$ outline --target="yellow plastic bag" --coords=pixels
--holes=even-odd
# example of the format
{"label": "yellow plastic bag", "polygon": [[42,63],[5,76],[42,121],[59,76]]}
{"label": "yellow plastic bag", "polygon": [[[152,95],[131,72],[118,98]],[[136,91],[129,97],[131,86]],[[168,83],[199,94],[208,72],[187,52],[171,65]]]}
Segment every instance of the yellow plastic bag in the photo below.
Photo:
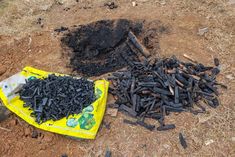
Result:
{"label": "yellow plastic bag", "polygon": [[[29,67],[25,67],[21,72],[16,74],[9,78],[1,82],[0,83],[0,97],[4,105],[10,110],[26,121],[28,123],[38,128],[48,131],[78,138],[90,139],[94,139],[97,133],[99,127],[101,123],[105,111],[109,82],[105,80],[98,80],[94,82],[95,86],[95,93],[97,100],[87,107],[83,109],[82,113],[73,116],[69,116],[68,119],[66,117],[60,120],[56,121],[49,120],[41,124],[36,123],[34,118],[30,116],[31,111],[27,108],[24,108],[23,105],[24,101],[20,100],[19,95],[14,93],[18,88],[24,84],[26,79],[39,78],[47,77],[52,72],[47,72]],[[64,75],[62,74],[55,74],[58,75]]]}

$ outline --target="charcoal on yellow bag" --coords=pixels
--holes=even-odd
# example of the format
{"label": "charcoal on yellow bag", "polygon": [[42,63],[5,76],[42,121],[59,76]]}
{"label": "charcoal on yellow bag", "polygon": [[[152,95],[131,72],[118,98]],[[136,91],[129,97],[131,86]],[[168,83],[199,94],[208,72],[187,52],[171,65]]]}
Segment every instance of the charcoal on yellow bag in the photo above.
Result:
{"label": "charcoal on yellow bag", "polygon": [[11,111],[20,117],[28,123],[40,129],[60,134],[77,138],[91,139],[95,138],[100,125],[103,118],[106,106],[109,82],[105,80],[98,80],[94,81],[94,89],[96,100],[91,104],[84,108],[81,113],[68,116],[58,120],[48,120],[40,124],[35,121],[35,117],[31,116],[31,114],[33,111],[28,108],[23,106],[24,102],[20,98],[18,92],[26,82],[28,80],[37,78],[40,79],[46,78],[49,74],[54,74],[58,76],[64,76],[64,74],[59,74],[40,70],[30,67],[25,67],[22,71],[1,82],[0,83],[0,97],[4,105]]}

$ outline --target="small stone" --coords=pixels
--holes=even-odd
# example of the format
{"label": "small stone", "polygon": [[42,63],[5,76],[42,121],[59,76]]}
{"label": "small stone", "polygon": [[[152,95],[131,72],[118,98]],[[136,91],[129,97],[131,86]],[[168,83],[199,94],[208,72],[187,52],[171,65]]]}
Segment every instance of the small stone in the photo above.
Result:
{"label": "small stone", "polygon": [[9,110],[7,110],[3,105],[2,107],[0,102],[0,122],[3,121],[8,118],[10,114]]}
{"label": "small stone", "polygon": [[0,66],[0,76],[4,74],[6,71],[6,67],[5,67],[1,65]]}
{"label": "small stone", "polygon": [[203,124],[207,123],[207,121],[211,119],[214,115],[214,113],[212,113],[208,111],[207,110],[206,114],[198,116],[198,119],[199,123],[203,123]]}
{"label": "small stone", "polygon": [[137,4],[134,0],[132,3],[133,8],[135,6],[137,6]]}
{"label": "small stone", "polygon": [[141,148],[147,148],[147,144],[141,144]]}
{"label": "small stone", "polygon": [[208,32],[209,28],[208,30],[208,27],[204,27],[206,28],[199,28],[198,33],[197,34],[201,36]]}
{"label": "small stone", "polygon": [[64,0],[56,0],[56,3],[60,5],[63,5],[64,4]]}
{"label": "small stone", "polygon": [[49,143],[53,141],[53,135],[47,134],[45,134],[43,138],[43,142],[44,141]]}
{"label": "small stone", "polygon": [[165,5],[166,3],[166,1],[165,0],[161,0],[160,3],[161,5]]}
{"label": "small stone", "polygon": [[111,127],[111,122],[108,123],[104,122],[103,123],[104,127],[108,129],[109,131]]}
{"label": "small stone", "polygon": [[35,130],[34,129],[31,135],[32,138],[37,138],[38,136],[38,132]]}
{"label": "small stone", "polygon": [[171,146],[167,144],[163,144],[163,147],[166,149],[170,149]]}
{"label": "small stone", "polygon": [[210,139],[206,141],[205,140],[205,144],[206,146],[211,144],[214,143],[214,140]]}
{"label": "small stone", "polygon": [[232,141],[235,142],[235,137],[232,137]]}
{"label": "small stone", "polygon": [[17,120],[15,119],[13,119],[9,122],[11,126],[13,126],[17,125]]}
{"label": "small stone", "polygon": [[107,108],[106,113],[107,114],[113,117],[116,117],[118,112],[118,109],[116,108]]}
{"label": "small stone", "polygon": [[231,80],[235,79],[234,78],[233,74],[229,74],[225,76],[227,79]]}
{"label": "small stone", "polygon": [[38,148],[41,150],[46,150],[47,146],[46,148],[46,145],[42,145]]}
{"label": "small stone", "polygon": [[49,9],[53,6],[50,4],[42,6],[41,5],[41,10],[44,11],[50,10]]}
{"label": "small stone", "polygon": [[103,4],[105,5],[103,6],[108,6],[109,9],[114,9],[118,7],[118,5],[117,5],[113,2],[108,2]]}
{"label": "small stone", "polygon": [[24,133],[25,136],[29,136],[31,133],[31,129],[29,128],[25,128]]}
{"label": "small stone", "polygon": [[66,154],[62,154],[61,157],[68,157],[68,155]]}
{"label": "small stone", "polygon": [[221,64],[220,67],[221,72],[222,71],[226,71],[226,68],[227,70],[230,66],[227,64]]}

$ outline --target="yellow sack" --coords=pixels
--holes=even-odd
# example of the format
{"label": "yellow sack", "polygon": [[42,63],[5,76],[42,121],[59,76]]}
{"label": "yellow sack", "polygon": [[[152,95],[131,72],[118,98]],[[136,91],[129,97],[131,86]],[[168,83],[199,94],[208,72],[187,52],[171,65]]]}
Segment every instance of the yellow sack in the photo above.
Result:
{"label": "yellow sack", "polygon": [[[83,109],[82,113],[72,116],[72,115],[67,118],[66,117],[57,121],[50,120],[40,124],[36,123],[34,118],[30,116],[31,111],[27,108],[23,107],[24,102],[20,99],[18,94],[15,94],[15,91],[26,82],[25,79],[40,78],[47,77],[52,72],[47,72],[29,67],[25,67],[21,72],[16,74],[9,78],[1,82],[0,83],[0,97],[4,105],[10,110],[26,121],[28,123],[38,128],[48,131],[78,138],[90,139],[94,139],[97,133],[99,127],[101,123],[105,111],[109,82],[105,80],[98,80],[94,82],[95,86],[95,93],[97,100],[90,105]],[[64,75],[62,74],[55,74],[58,75]]]}

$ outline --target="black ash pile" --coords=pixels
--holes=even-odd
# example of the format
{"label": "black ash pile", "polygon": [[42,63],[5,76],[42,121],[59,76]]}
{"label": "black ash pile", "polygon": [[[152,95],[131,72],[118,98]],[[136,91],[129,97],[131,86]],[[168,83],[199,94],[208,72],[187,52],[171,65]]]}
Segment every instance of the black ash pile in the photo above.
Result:
{"label": "black ash pile", "polygon": [[141,32],[142,28],[142,23],[135,23],[131,21],[123,19],[117,20],[103,20],[91,23],[87,25],[80,25],[76,30],[72,31],[64,36],[61,40],[63,45],[70,48],[72,53],[71,54],[70,64],[72,69],[87,76],[96,76],[100,75],[120,69],[128,65],[123,58],[123,56],[128,56],[128,59],[134,61],[138,61],[138,58],[128,45],[127,38],[129,31],[133,31],[137,35]]}

